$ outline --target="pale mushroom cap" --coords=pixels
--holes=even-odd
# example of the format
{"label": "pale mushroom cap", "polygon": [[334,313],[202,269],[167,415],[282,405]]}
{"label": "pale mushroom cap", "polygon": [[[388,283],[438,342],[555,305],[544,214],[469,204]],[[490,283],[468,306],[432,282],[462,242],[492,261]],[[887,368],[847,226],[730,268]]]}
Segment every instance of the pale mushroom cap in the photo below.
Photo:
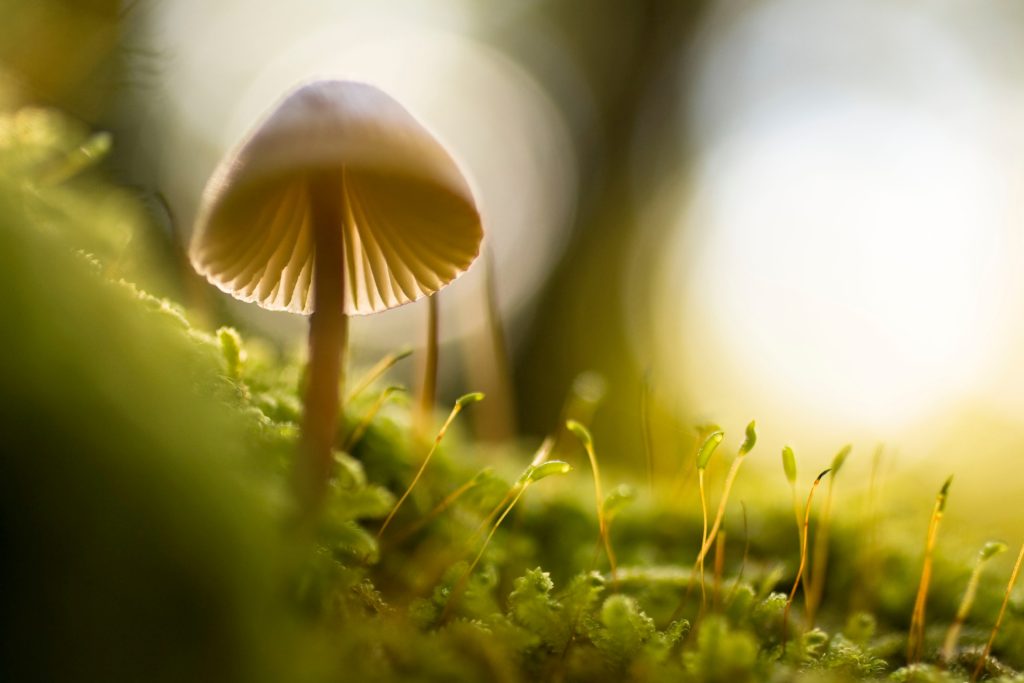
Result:
{"label": "pale mushroom cap", "polygon": [[302,87],[286,97],[249,138],[223,160],[206,186],[190,248],[190,258],[195,269],[220,289],[241,300],[255,302],[264,308],[310,314],[313,307],[312,289],[315,248],[311,220],[310,177],[327,171],[337,178],[338,201],[347,219],[342,226],[345,255],[345,313],[366,314],[402,305],[438,291],[466,271],[478,254],[484,231],[470,189],[454,161],[435,138],[390,96],[367,84],[341,81],[318,81]]}

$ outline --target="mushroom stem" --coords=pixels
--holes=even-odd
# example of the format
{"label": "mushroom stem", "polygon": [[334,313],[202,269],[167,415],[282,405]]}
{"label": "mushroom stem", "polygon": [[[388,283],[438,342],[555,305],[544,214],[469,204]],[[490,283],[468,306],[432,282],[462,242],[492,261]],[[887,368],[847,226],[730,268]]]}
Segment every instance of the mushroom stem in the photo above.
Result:
{"label": "mushroom stem", "polygon": [[313,311],[310,317],[309,346],[309,360],[303,422],[303,447],[297,470],[297,485],[302,505],[309,511],[315,511],[322,502],[331,472],[333,450],[336,435],[341,389],[344,382],[344,359],[348,328],[344,305],[345,281],[345,260],[343,231],[337,228],[348,221],[347,205],[338,201],[338,195],[344,193],[344,180],[342,172],[319,172],[310,178],[311,219],[314,238]]}
{"label": "mushroom stem", "polygon": [[429,429],[430,419],[435,405],[438,367],[438,322],[439,318],[438,301],[436,296],[427,297],[428,309],[427,334],[422,378],[416,422],[416,427],[419,437],[426,440]]}

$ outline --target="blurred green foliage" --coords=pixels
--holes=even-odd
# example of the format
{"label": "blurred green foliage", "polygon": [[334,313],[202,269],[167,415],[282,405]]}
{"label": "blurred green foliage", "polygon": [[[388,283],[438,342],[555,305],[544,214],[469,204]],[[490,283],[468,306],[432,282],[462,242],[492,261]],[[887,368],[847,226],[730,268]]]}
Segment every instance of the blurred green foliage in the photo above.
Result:
{"label": "blurred green foliage", "polygon": [[[702,613],[689,566],[700,542],[700,516],[692,498],[669,496],[662,486],[645,498],[618,487],[605,503],[621,568],[617,580],[603,573],[593,490],[585,467],[532,489],[497,531],[479,566],[467,575],[482,523],[511,490],[531,455],[477,445],[455,430],[379,544],[374,532],[425,456],[411,439],[407,408],[390,402],[374,415],[348,454],[339,448],[385,389],[375,383],[345,407],[329,500],[315,528],[296,525],[289,482],[300,411],[300,362],[228,327],[211,334],[191,324],[189,310],[144,292],[146,249],[140,214],[130,198],[81,161],[98,150],[91,132],[51,109],[15,108],[0,114],[0,291],[5,292],[0,350],[0,534],[4,598],[0,680],[90,681],[599,680],[963,680],[973,666],[1002,597],[998,580],[984,582],[949,671],[934,667],[934,654],[955,612],[975,555],[940,543],[928,613],[926,665],[904,668],[905,635],[920,570],[920,539],[881,537],[876,547],[864,547],[872,520],[837,510],[831,534],[830,568],[819,628],[803,630],[795,613],[784,652],[784,588],[792,582],[799,556],[792,511],[769,496],[749,502],[750,520],[729,513],[722,528],[730,544],[712,584],[709,611]],[[986,672],[1008,678],[1024,665],[1024,617],[1015,598]],[[425,516],[468,481],[463,494],[424,522]],[[722,482],[713,466],[707,473],[713,497]]]}

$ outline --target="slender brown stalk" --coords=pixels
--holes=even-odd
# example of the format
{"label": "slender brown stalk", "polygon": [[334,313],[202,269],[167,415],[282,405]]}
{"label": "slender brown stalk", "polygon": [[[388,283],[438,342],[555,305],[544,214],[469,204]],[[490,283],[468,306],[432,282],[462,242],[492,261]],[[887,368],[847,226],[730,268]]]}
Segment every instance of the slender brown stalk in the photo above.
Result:
{"label": "slender brown stalk", "polygon": [[928,532],[926,537],[925,550],[922,572],[914,607],[908,638],[907,659],[908,663],[913,664],[919,661],[923,652],[925,632],[926,602],[932,573],[934,551],[937,540],[938,532],[944,512],[952,476],[946,480],[936,498],[929,524]]}
{"label": "slender brown stalk", "polygon": [[428,313],[425,352],[423,366],[423,370],[415,418],[415,430],[420,437],[425,439],[431,414],[434,408],[436,397],[438,362],[438,332],[439,322],[438,295],[427,297]]}
{"label": "slender brown stalk", "polygon": [[817,476],[812,485],[805,506],[802,527],[800,560],[795,580],[786,602],[783,614],[783,624],[782,651],[784,656],[787,639],[789,614],[806,565],[807,557],[808,535],[810,523],[810,518],[814,493],[820,483],[821,479],[829,473],[828,468]]}
{"label": "slender brown stalk", "polygon": [[1013,589],[1018,577],[1024,557],[1024,545],[1022,545],[1009,579],[1001,606],[989,638],[970,680],[973,683],[980,677],[985,664],[988,660],[991,654],[992,649],[1007,608]]}
{"label": "slender brown stalk", "polygon": [[714,574],[712,600],[713,609],[717,610],[720,606],[721,586],[724,567],[725,553],[727,535],[724,531],[717,536],[715,548]]}
{"label": "slender brown stalk", "polygon": [[483,394],[475,393],[459,397],[435,438],[432,445],[419,469],[408,487],[396,503],[386,518],[378,532],[377,536],[379,540],[401,506],[408,497],[422,476],[433,455],[453,421],[465,405],[483,399]]}
{"label": "slender brown stalk", "polygon": [[296,477],[298,496],[307,515],[315,513],[323,502],[331,472],[344,374],[348,331],[347,316],[344,311],[345,278],[344,274],[345,258],[342,230],[337,230],[347,219],[347,213],[337,200],[337,187],[344,186],[344,179],[331,172],[313,176],[310,181],[311,213],[316,245],[314,252],[313,285],[314,309],[310,317],[309,356],[302,431],[302,456],[298,459]]}

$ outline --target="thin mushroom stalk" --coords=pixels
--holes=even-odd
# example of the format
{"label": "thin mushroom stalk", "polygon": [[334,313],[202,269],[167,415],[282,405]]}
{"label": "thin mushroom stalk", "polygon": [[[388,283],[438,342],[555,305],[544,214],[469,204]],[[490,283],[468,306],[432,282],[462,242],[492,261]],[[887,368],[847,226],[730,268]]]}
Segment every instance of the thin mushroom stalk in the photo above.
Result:
{"label": "thin mushroom stalk", "polygon": [[375,313],[433,295],[467,270],[479,253],[483,231],[474,198],[461,171],[439,142],[394,99],[370,85],[345,81],[315,81],[295,90],[233,151],[223,159],[206,186],[189,251],[192,266],[218,288],[236,298],[268,309],[310,315],[309,356],[300,452],[294,468],[299,509],[307,515],[320,509],[327,490],[338,434],[349,316]]}
{"label": "thin mushroom stalk", "polygon": [[336,200],[337,187],[344,187],[344,170],[335,173],[315,173],[308,182],[311,204],[310,219],[315,243],[312,286],[313,306],[309,326],[309,359],[302,429],[302,440],[305,456],[299,460],[297,471],[298,492],[302,500],[316,501],[321,499],[330,476],[341,394],[345,383],[344,369],[348,335],[348,318],[344,311],[345,277],[345,258],[342,234],[347,217],[344,202]]}
{"label": "thin mushroom stalk", "polygon": [[415,428],[418,437],[425,440],[430,419],[436,400],[439,351],[438,347],[439,325],[439,305],[437,296],[430,296],[427,302],[427,322],[426,341],[424,353],[423,370],[415,419]]}

